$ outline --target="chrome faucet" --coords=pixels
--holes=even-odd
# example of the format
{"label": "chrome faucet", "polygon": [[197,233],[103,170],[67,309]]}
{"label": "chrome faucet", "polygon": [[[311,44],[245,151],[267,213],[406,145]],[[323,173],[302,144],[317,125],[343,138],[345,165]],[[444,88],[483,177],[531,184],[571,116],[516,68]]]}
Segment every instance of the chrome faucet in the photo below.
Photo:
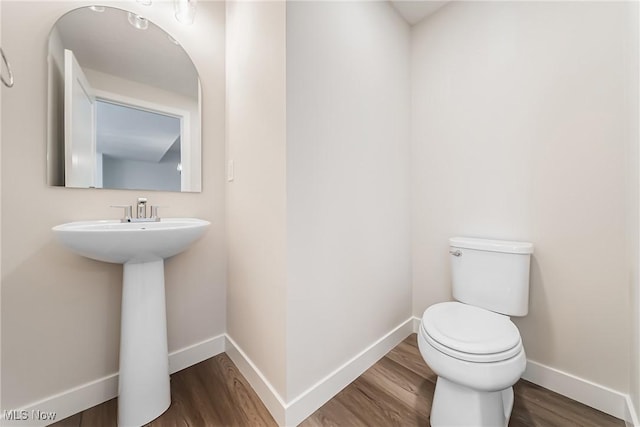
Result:
{"label": "chrome faucet", "polygon": [[137,219],[146,219],[146,215],[147,207],[146,209],[147,200],[148,199],[144,198],[141,197],[137,199]]}
{"label": "chrome faucet", "polygon": [[119,221],[128,223],[145,222],[160,222],[161,219],[158,215],[158,210],[159,206],[151,206],[151,216],[147,217],[147,198],[137,198],[137,217],[134,218],[132,215],[132,205],[113,205],[110,207],[125,208],[124,217]]}

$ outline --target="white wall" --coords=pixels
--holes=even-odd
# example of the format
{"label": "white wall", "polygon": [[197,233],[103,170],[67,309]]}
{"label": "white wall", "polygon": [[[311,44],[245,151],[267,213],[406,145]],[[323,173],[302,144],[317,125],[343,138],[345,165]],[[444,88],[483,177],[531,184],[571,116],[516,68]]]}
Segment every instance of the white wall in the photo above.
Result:
{"label": "white wall", "polygon": [[411,316],[409,179],[409,126],[410,112],[409,27],[387,2],[288,2],[287,7],[287,257],[288,262],[287,315],[287,399],[292,400]]}
{"label": "white wall", "polygon": [[161,161],[157,162],[125,159],[104,155],[100,156],[102,159],[100,167],[102,170],[101,176],[103,180],[102,186],[106,188],[117,189],[140,188],[170,191],[180,191],[181,185],[180,172],[176,169],[180,161],[179,153],[174,153],[169,160],[166,154]]}
{"label": "white wall", "polygon": [[634,268],[627,251],[627,215],[630,174],[637,173],[625,158],[635,142],[628,131],[631,122],[629,62],[638,55],[630,49],[628,22],[630,3],[580,2],[453,2],[413,29],[412,66],[413,275],[414,315],[420,316],[430,304],[450,299],[447,238],[456,235],[529,240],[536,246],[532,266],[530,313],[517,321],[529,359],[624,393],[629,391],[631,314],[629,299],[629,276]]}
{"label": "white wall", "polygon": [[[2,149],[2,119],[1,121],[2,113],[2,94],[6,89],[3,85],[0,89],[0,178],[2,174],[2,155],[1,157]],[[0,224],[2,223],[2,187],[0,184]],[[2,6],[0,3],[0,46],[2,46],[2,33],[1,29],[2,17]],[[2,239],[2,228],[0,225],[0,260],[2,259],[2,247],[1,243]],[[2,341],[2,317],[0,314],[0,344]],[[0,309],[2,302],[2,293],[0,287]],[[2,402],[2,388],[0,385],[0,402]],[[0,350],[0,366],[2,366],[2,353]],[[0,261],[0,278],[2,276],[2,265]],[[0,384],[1,382],[2,374],[0,369]]]}
{"label": "white wall", "polygon": [[[118,371],[119,328],[122,270],[120,266],[96,262],[73,255],[54,242],[50,227],[63,222],[95,218],[119,218],[122,212],[108,207],[113,204],[134,203],[137,196],[147,197],[151,203],[168,206],[162,213],[167,216],[192,216],[210,220],[212,224],[206,236],[185,253],[168,260],[166,267],[166,279],[169,352],[180,349],[225,332],[225,326],[224,168],[224,3],[200,2],[195,25],[187,27],[175,22],[172,3],[157,2],[145,10],[148,17],[172,34],[192,57],[202,79],[203,95],[203,115],[208,118],[203,124],[203,192],[198,194],[105,190],[70,189],[47,186],[46,160],[47,42],[49,32],[58,17],[70,9],[90,2],[40,2],[2,1],[2,47],[9,53],[16,78],[15,88],[2,92],[2,314],[2,409],[13,409]],[[133,1],[118,6],[139,11],[144,7]]]}
{"label": "white wall", "polygon": [[286,290],[286,188],[285,29],[285,2],[237,2],[227,2],[227,157],[235,163],[235,179],[227,185],[227,209],[228,291],[227,306],[229,335],[245,353],[281,396],[285,396]]}
{"label": "white wall", "polygon": [[409,28],[386,3],[341,2],[337,3],[229,2],[227,8],[227,157],[234,162],[235,178],[227,187],[228,245],[229,255],[228,333],[273,388],[283,406],[410,317],[411,313],[409,213]]}
{"label": "white wall", "polygon": [[[630,295],[632,318],[630,356],[631,365],[630,374],[630,396],[635,416],[640,417],[640,270],[640,211],[639,207],[640,195],[640,113],[640,83],[638,79],[640,72],[640,6],[637,2],[633,2],[631,11],[628,15],[631,38],[629,45],[631,50],[636,52],[636,58],[630,62],[630,74],[635,77],[628,93],[631,104],[631,111],[634,116],[629,132],[632,136],[632,142],[628,157],[630,171],[629,178],[629,192],[628,223],[630,246],[630,260],[632,267],[632,271],[630,275]],[[640,422],[639,418],[635,422]]]}

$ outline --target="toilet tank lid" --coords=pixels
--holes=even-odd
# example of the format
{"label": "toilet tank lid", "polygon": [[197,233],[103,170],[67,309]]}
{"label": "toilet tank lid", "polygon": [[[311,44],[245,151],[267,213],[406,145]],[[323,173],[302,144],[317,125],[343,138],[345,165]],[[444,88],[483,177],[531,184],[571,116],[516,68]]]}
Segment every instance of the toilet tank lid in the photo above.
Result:
{"label": "toilet tank lid", "polygon": [[519,254],[533,254],[533,244],[529,242],[496,240],[462,237],[453,237],[449,239],[450,247],[452,247],[497,252]]}

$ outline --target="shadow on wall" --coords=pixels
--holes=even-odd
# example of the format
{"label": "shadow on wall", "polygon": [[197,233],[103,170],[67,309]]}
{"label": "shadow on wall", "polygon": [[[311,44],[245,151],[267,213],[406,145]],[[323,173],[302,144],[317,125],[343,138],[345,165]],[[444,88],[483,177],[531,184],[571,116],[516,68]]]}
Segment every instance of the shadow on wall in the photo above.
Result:
{"label": "shadow on wall", "polygon": [[530,275],[530,288],[529,311],[527,316],[519,318],[520,317],[511,318],[518,327],[521,333],[528,360],[533,356],[534,361],[538,353],[537,348],[532,346],[531,343],[535,343],[539,346],[544,347],[547,357],[553,359],[556,351],[554,330],[551,325],[551,313],[549,309],[549,300],[541,267],[535,253],[531,256]]}

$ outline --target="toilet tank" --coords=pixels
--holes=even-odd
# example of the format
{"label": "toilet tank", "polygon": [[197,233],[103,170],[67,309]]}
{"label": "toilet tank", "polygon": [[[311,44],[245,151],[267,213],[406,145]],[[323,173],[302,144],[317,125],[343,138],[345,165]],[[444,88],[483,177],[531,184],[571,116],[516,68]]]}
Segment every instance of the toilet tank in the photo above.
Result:
{"label": "toilet tank", "polygon": [[533,252],[533,244],[526,242],[492,240],[461,237],[454,237],[449,240],[450,245],[453,297],[460,302],[510,316],[524,316],[528,313],[530,257]]}

